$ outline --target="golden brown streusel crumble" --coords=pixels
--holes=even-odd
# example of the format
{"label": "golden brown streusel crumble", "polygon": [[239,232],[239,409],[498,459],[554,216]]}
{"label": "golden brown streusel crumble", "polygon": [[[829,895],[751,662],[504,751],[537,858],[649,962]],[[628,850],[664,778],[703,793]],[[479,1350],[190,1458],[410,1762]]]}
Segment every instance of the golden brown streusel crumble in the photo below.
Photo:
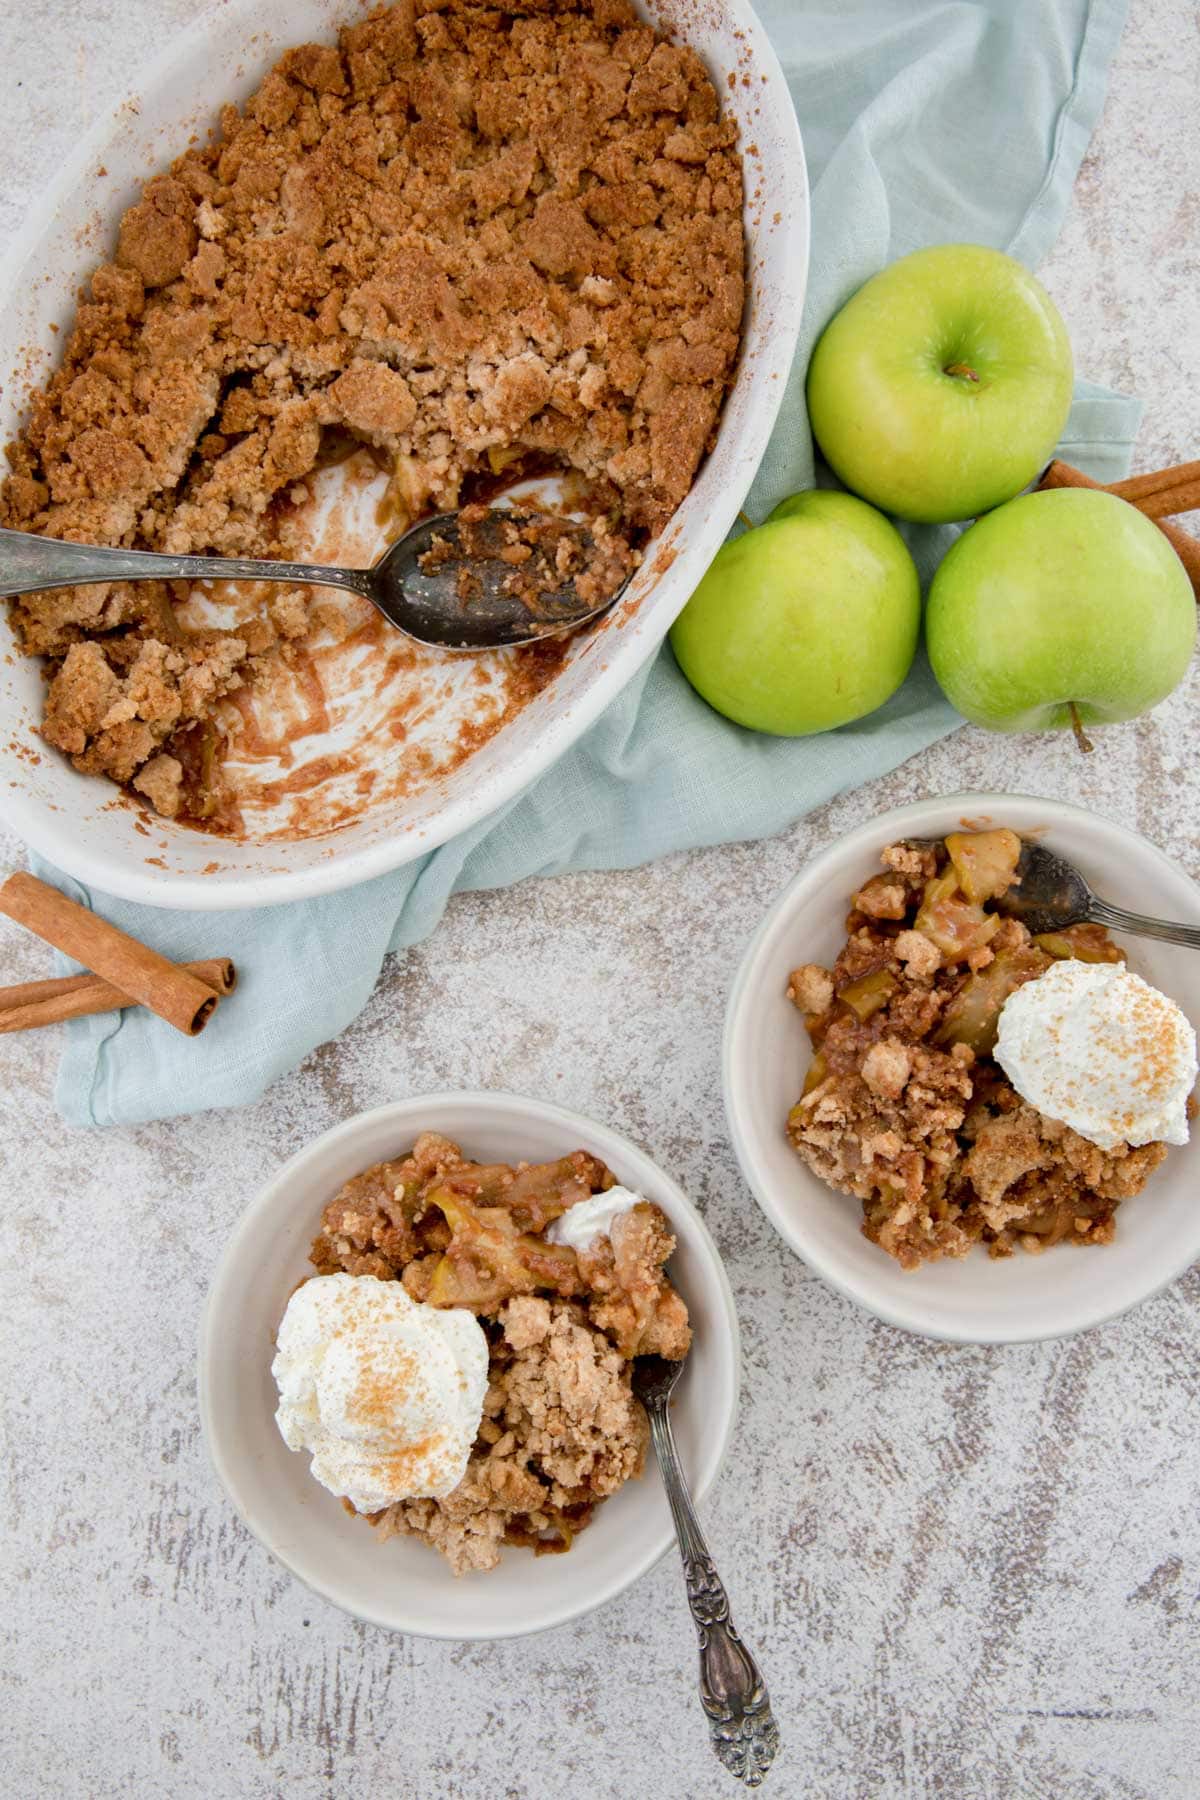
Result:
{"label": "golden brown streusel crumble", "polygon": [[615,1185],[604,1164],[580,1150],[546,1165],[479,1165],[466,1160],[457,1146],[435,1134],[422,1134],[409,1157],[378,1164],[351,1179],[327,1206],[309,1257],[317,1271],[400,1279],[416,1300],[440,1306],[467,1306],[480,1320],[490,1340],[489,1385],[480,1432],[462,1482],[445,1498],[403,1501],[372,1517],[382,1534],[411,1533],[441,1551],[457,1572],[494,1567],[505,1544],[530,1546],[538,1553],[564,1551],[589,1521],[597,1504],[642,1470],[647,1434],[645,1414],[631,1392],[631,1358],[652,1353],[676,1360],[686,1355],[691,1337],[686,1307],[663,1273],[675,1243],[661,1209],[645,1201],[615,1219],[610,1234],[582,1252],[546,1241],[543,1229],[577,1202]]}
{"label": "golden brown streusel crumble", "polygon": [[1063,1240],[1082,1245],[1110,1243],[1118,1204],[1138,1193],[1167,1153],[1161,1142],[1104,1151],[1060,1122],[1044,1117],[1017,1094],[992,1056],[1000,1009],[1008,995],[1064,957],[1113,962],[1123,955],[1100,926],[1083,925],[1033,939],[1020,922],[1000,916],[993,903],[1012,884],[1021,843],[1010,831],[953,834],[941,844],[897,843],[882,852],[883,870],[853,896],[846,943],[831,972],[810,963],[791,972],[787,994],[803,1014],[815,1051],[801,1097],[788,1116],[788,1134],[799,1155],[828,1184],[863,1201],[863,1233],[909,1269],[943,1256],[963,1256],[980,1240],[994,1257],[1010,1255],[1016,1246],[1035,1253]]}
{"label": "golden brown streusel crumble", "polygon": [[[625,0],[404,0],[340,31],[338,43],[290,49],[243,108],[226,107],[215,142],[188,150],[122,218],[114,258],[94,273],[57,371],[35,395],[0,494],[0,524],[67,539],[184,552],[285,555],[288,496],[318,464],[330,433],[369,444],[388,467],[398,527],[427,509],[452,509],[477,470],[492,476],[530,456],[581,472],[618,555],[660,528],[687,492],[713,436],[738,347],[744,293],[741,171],[734,130],[697,55],[651,31]],[[49,661],[45,735],[83,770],[132,785],[161,812],[196,823],[220,818],[222,731],[213,706],[255,679],[257,662],[282,642],[272,608],[236,631],[186,631],[170,585],[116,582],[22,598],[12,608],[20,647]]]}

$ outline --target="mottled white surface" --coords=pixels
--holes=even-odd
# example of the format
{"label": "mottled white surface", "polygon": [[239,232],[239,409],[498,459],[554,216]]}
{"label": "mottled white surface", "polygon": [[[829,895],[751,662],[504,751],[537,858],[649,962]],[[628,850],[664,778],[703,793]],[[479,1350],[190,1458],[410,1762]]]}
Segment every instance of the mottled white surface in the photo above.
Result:
{"label": "mottled white surface", "polygon": [[[786,1746],[767,1791],[790,1800],[874,1800],[880,1796],[1157,1800],[1196,1793],[1200,1640],[1196,1536],[1199,1277],[1196,1272],[1119,1324],[1064,1344],[996,1351],[939,1347],[885,1329],[811,1279],[769,1230],[739,1178],[724,1135],[717,1072],[722,1005],[735,960],[767,901],[811,849],[886,805],[970,785],[1069,796],[1143,831],[1200,876],[1197,679],[1151,719],[1107,732],[1088,761],[1063,740],[1004,740],[969,730],[770,842],[676,857],[636,874],[564,878],[456,901],[434,941],[393,965],[359,1023],[249,1110],[99,1136],[67,1133],[49,1106],[56,1034],[0,1038],[5,1180],[0,1305],[5,1523],[0,1792],[17,1796],[445,1796],[460,1800],[690,1800],[734,1791],[709,1755],[694,1693],[694,1651],[676,1567],[667,1561],[621,1599],[575,1627],[493,1648],[428,1644],[361,1627],[303,1591],[238,1525],[206,1463],[196,1418],[193,1346],[207,1277],[247,1197],[298,1144],[351,1112],[421,1088],[492,1084],[542,1093],[603,1117],[662,1160],[703,1205],[730,1268],[743,1322],[747,1380],[732,1462],[705,1515],[742,1627],[768,1670]],[[1105,112],[1047,280],[1069,319],[1082,370],[1145,395],[1144,467],[1196,453],[1199,439],[1200,39],[1192,0],[1135,0]],[[0,233],[12,229],[78,131],[115,97],[150,41],[192,16],[192,0],[29,0],[0,17],[6,115],[0,151]],[[40,945],[0,932],[0,976],[10,981],[45,971]]]}

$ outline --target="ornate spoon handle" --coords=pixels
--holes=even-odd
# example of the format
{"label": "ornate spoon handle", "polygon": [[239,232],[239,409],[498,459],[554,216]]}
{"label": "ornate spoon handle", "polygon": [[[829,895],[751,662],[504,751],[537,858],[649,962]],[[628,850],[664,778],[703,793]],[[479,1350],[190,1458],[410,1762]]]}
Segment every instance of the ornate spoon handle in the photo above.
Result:
{"label": "ornate spoon handle", "polygon": [[163,554],[73,543],[10,530],[0,530],[0,597],[72,585],[109,580],[177,579],[239,579],[283,581],[347,588],[365,594],[369,572],[305,564],[252,559]]}
{"label": "ornate spoon handle", "polygon": [[1151,938],[1179,944],[1195,949],[1200,949],[1200,928],[1161,920],[1127,911],[1093,895],[1089,901],[1088,920],[1116,929]]}
{"label": "ornate spoon handle", "polygon": [[698,1633],[701,1701],[709,1720],[713,1750],[731,1773],[750,1787],[759,1787],[779,1748],[779,1731],[771,1709],[767,1687],[754,1659],[732,1624],[727,1594],[709,1554],[679,1462],[666,1405],[647,1406],[650,1427],[679,1542],[690,1609]]}

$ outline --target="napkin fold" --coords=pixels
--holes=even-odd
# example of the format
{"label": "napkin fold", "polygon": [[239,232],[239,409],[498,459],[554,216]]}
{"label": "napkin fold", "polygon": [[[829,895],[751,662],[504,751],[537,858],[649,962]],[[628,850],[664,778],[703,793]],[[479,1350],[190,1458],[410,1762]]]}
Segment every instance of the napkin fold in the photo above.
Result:
{"label": "napkin fold", "polygon": [[[759,737],[720,718],[692,693],[665,645],[582,739],[530,788],[493,816],[416,863],[327,899],[232,914],[179,914],[94,895],[36,858],[36,872],[176,960],[231,953],[242,981],[199,1040],[186,1040],[140,1009],[75,1021],[68,1028],[55,1102],[70,1124],[106,1126],[247,1103],[317,1046],[343,1030],[371,995],[385,954],[404,950],[434,929],[452,892],[497,888],[535,874],[635,866],[673,850],[772,834],[837,793],[884,773],[957,726],[922,657],[900,693],[867,720],[809,740]],[[1106,72],[1124,20],[1121,0],[839,0],[758,0],[758,9],[783,63],[802,126],[813,187],[811,271],[800,345],[777,426],[746,504],[758,519],[785,495],[829,477],[815,468],[804,403],[804,374],[813,344],[827,320],[862,282],[892,259],[924,244],[960,240],[995,244],[1034,267],[1052,244],[1103,98]],[[1080,383],[1059,453],[1104,481],[1124,475],[1141,409],[1135,401]],[[939,526],[904,530],[926,581],[956,532]]]}

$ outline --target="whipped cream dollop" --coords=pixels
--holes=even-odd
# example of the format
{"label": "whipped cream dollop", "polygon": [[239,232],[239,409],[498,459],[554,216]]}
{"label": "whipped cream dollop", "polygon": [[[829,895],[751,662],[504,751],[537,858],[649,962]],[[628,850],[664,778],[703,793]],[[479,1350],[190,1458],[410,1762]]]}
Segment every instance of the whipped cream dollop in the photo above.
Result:
{"label": "whipped cream dollop", "polygon": [[551,1223],[542,1234],[549,1241],[572,1248],[578,1253],[585,1253],[601,1237],[610,1236],[612,1224],[617,1217],[642,1202],[644,1197],[618,1184],[607,1191],[578,1201]]}
{"label": "whipped cream dollop", "polygon": [[1196,1037],[1190,1022],[1173,1001],[1119,963],[1092,963],[1066,958],[1013,992],[1001,1009],[995,1057],[1020,1095],[1045,1116],[1058,1120],[1103,1149],[1161,1141],[1180,1145],[1188,1142],[1187,1102],[1197,1076]]}
{"label": "whipped cream dollop", "polygon": [[400,1282],[339,1273],[307,1280],[291,1297],[277,1333],[277,1352],[271,1369],[281,1396],[275,1419],[288,1448],[311,1452],[311,1474],[333,1494],[347,1498],[359,1513],[371,1513],[404,1499],[445,1496],[462,1480],[482,1416],[488,1381],[488,1343],[479,1321],[466,1309],[438,1309],[414,1301]]}

